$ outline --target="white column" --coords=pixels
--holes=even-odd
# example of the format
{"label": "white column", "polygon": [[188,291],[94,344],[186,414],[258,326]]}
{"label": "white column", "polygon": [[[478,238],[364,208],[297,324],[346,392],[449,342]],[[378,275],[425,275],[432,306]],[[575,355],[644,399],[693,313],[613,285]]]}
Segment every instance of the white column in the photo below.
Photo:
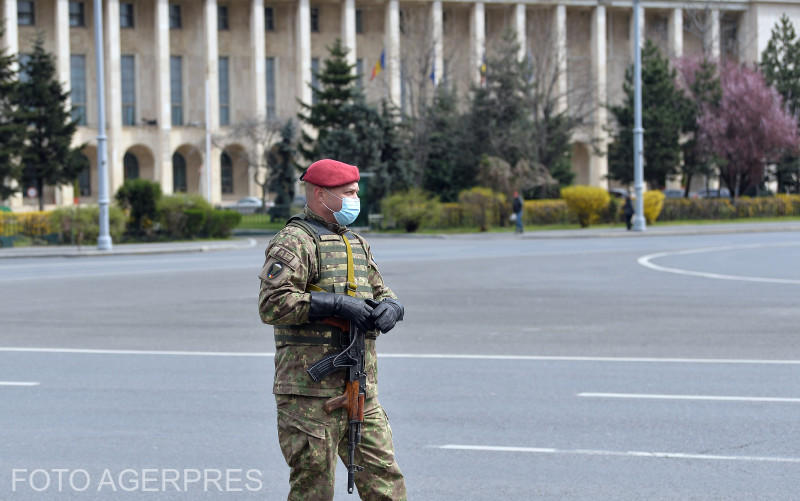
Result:
{"label": "white column", "polygon": [[480,83],[481,78],[480,67],[484,63],[485,47],[485,4],[482,2],[477,2],[472,5],[470,16],[471,47],[470,66],[470,74],[474,83]]}
{"label": "white column", "polygon": [[[71,84],[70,75],[69,0],[55,0],[54,32],[56,53],[55,54],[56,72],[57,78],[65,92],[69,93]],[[55,192],[55,203],[59,206],[69,205],[73,204],[74,189],[72,184],[64,184],[56,187]],[[67,102],[67,109],[71,108],[69,96]]]}
{"label": "white column", "polygon": [[[639,35],[640,45],[643,51],[644,49],[646,28],[645,13],[645,9],[640,3],[639,10]],[[632,62],[634,59],[635,35],[634,18],[634,13],[632,8],[631,11],[629,26],[630,52]]]}
{"label": "white column", "polygon": [[400,27],[399,4],[399,0],[388,0],[386,8],[385,19],[385,33],[386,61],[388,68],[389,97],[390,101],[398,107],[402,107],[402,99],[400,57]]}
{"label": "white column", "polygon": [[[266,55],[265,44],[265,29],[264,6],[263,0],[251,0],[251,59],[253,90],[253,103],[255,107],[253,111],[253,118],[265,121],[267,120],[266,101],[265,59]],[[255,183],[254,175],[258,166],[248,164],[248,196],[260,196],[260,187]],[[259,159],[263,158],[263,144],[254,144],[255,158]]]}
{"label": "white column", "polygon": [[[591,29],[591,66],[594,88],[594,103],[595,107],[593,135],[597,140],[601,149],[605,151],[608,140],[605,128],[607,120],[607,82],[606,9],[603,5],[595,7],[593,11]],[[590,159],[589,183],[593,186],[603,186],[607,183],[606,178],[608,171],[607,155],[592,155]]]}
{"label": "white column", "polygon": [[[348,62],[351,66],[355,66],[357,58],[356,47],[357,49],[356,34],[356,27],[355,0],[345,0],[342,2],[341,19],[341,37],[342,43],[348,50],[346,58]],[[355,67],[353,71],[355,72]]]}
{"label": "white column", "polygon": [[707,21],[706,26],[704,45],[704,48],[712,61],[719,61],[721,54],[720,23],[720,13],[719,9],[713,9],[708,12],[710,17]]}
{"label": "white column", "polygon": [[515,4],[515,24],[516,40],[519,47],[519,52],[518,56],[520,60],[523,60],[527,54],[526,29],[526,4]]}
{"label": "white column", "polygon": [[[204,9],[205,60],[206,78],[209,95],[205,100],[207,122],[206,127],[212,134],[217,132],[219,128],[218,60],[219,56],[218,47],[218,37],[217,0],[205,0]],[[221,202],[220,163],[220,151],[216,148],[210,147],[210,158],[205,161],[205,168],[210,168],[210,174],[204,171],[201,181],[201,194],[206,196],[208,178],[210,177],[210,203],[216,204]]]}
{"label": "white column", "polygon": [[553,31],[554,35],[554,58],[556,66],[556,87],[557,109],[560,113],[566,111],[568,104],[568,77],[567,73],[568,69],[567,40],[567,13],[565,5],[561,4],[555,7],[554,16],[554,27]]}
{"label": "white column", "polygon": [[683,53],[683,12],[682,8],[674,8],[670,15],[668,28],[669,48],[672,57],[682,57]]}
{"label": "white column", "polygon": [[298,0],[297,10],[296,45],[297,52],[296,57],[296,74],[297,98],[303,103],[311,105],[312,95],[310,86],[311,78],[311,47],[310,24],[310,9],[309,0]]}
{"label": "white column", "polygon": [[[18,55],[18,32],[17,9],[17,0],[5,0],[3,4],[2,18],[4,19],[5,28],[2,39],[2,46],[5,50],[7,55]],[[23,195],[21,192],[14,195],[8,200],[9,206],[13,209],[21,208],[24,204],[23,199]],[[13,185],[17,185],[17,181],[12,181]],[[16,63],[13,63],[13,68],[16,68]]]}
{"label": "white column", "polygon": [[433,53],[433,62],[434,84],[438,86],[445,76],[444,71],[443,42],[443,19],[442,2],[437,0],[431,3],[431,21],[432,31]]}
{"label": "white column", "polygon": [[159,181],[163,192],[168,194],[173,192],[172,149],[170,137],[171,133],[171,99],[170,76],[170,44],[168,0],[155,0],[155,20],[154,24],[155,42],[155,61],[156,117],[158,128],[158,150],[155,155],[155,179]]}
{"label": "white column", "polygon": [[122,123],[120,47],[119,0],[106,0],[104,14],[105,46],[104,50],[105,60],[107,135],[109,195],[111,199],[124,181],[123,157],[124,153],[121,144]]}

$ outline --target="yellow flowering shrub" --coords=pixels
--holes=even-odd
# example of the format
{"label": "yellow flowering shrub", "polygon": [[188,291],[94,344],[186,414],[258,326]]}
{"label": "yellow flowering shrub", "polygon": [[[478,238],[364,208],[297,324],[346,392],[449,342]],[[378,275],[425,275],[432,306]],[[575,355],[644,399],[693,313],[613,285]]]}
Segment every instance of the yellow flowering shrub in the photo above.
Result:
{"label": "yellow flowering shrub", "polygon": [[569,211],[576,216],[581,227],[587,227],[598,220],[602,213],[607,207],[609,202],[610,196],[607,190],[599,187],[587,186],[570,186],[561,190],[562,197],[565,201]]}
{"label": "yellow flowering shrub", "polygon": [[662,191],[654,190],[644,192],[643,201],[645,218],[648,224],[653,224],[658,218],[663,208],[665,196]]}

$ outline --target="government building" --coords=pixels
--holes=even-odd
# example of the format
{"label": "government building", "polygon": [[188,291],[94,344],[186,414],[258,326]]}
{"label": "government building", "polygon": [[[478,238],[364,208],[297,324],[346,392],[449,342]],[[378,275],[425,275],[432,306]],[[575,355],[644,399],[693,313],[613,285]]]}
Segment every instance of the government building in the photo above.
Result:
{"label": "government building", "polygon": [[[606,186],[607,158],[600,153],[608,143],[606,104],[620,102],[625,69],[632,63],[635,37],[652,39],[668,56],[699,55],[742,62],[756,62],[780,16],[785,13],[800,25],[800,1],[755,2],[742,0],[695,2],[644,0],[640,3],[640,30],[634,32],[631,0],[584,0],[507,2],[362,0],[102,0],[109,186],[109,197],[129,177],[159,181],[164,193],[183,192],[202,194],[218,205],[261,192],[254,180],[255,168],[241,154],[252,146],[228,133],[236,124],[254,120],[283,120],[297,116],[298,101],[311,103],[313,75],[328,55],[327,47],[340,38],[360,76],[358,81],[372,103],[387,98],[411,115],[438,85],[451,85],[464,96],[472,83],[479,83],[484,56],[509,29],[516,35],[521,56],[529,56],[537,74],[547,77],[559,107],[580,116],[582,125],[574,134],[572,160],[577,183]],[[88,144],[83,151],[92,167],[80,177],[76,193],[71,186],[45,190],[47,206],[97,202],[97,103],[93,0],[0,0],[5,27],[1,46],[24,61],[38,34],[44,35],[45,49],[55,56],[58,78],[70,92],[72,113],[81,123],[74,144]],[[37,200],[21,195],[5,202],[17,209],[33,208]],[[207,135],[216,138],[210,148],[206,146]]]}

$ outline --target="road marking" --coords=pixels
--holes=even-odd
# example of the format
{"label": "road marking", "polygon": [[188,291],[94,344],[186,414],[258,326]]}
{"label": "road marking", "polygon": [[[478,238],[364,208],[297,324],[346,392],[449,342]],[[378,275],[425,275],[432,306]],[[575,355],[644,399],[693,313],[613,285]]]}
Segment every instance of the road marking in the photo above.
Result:
{"label": "road marking", "polygon": [[593,393],[588,392],[576,394],[580,397],[599,398],[624,399],[649,399],[672,400],[689,400],[712,401],[728,401],[751,402],[799,403],[800,403],[800,398],[759,397],[733,396],[690,395],[652,394],[637,394],[615,393]]}
{"label": "road marking", "polygon": [[37,382],[32,382],[12,381],[0,381],[0,386],[37,386],[41,383]]}
{"label": "road marking", "polygon": [[743,281],[762,283],[800,285],[800,280],[732,275],[695,271],[678,268],[662,266],[652,263],[653,260],[669,256],[684,255],[734,250],[751,249],[771,247],[790,247],[800,245],[797,241],[792,243],[772,244],[756,244],[714,247],[656,253],[643,256],[637,259],[638,264],[656,271],[671,273],[682,275],[722,280]]}
{"label": "road marking", "polygon": [[[643,357],[597,357],[575,356],[495,355],[469,354],[422,354],[400,353],[378,354],[378,358],[466,360],[489,360],[579,362],[638,363],[673,363],[696,364],[739,364],[762,365],[800,365],[800,360],[762,359],[667,358]],[[116,355],[190,356],[231,357],[273,357],[275,352],[227,352],[205,351],[157,350],[109,349],[60,348],[50,347],[0,347],[0,352],[61,353]]]}
{"label": "road marking", "polygon": [[735,456],[666,452],[622,451],[583,449],[566,449],[544,448],[465,445],[448,444],[439,446],[431,446],[435,448],[449,450],[459,450],[493,452],[507,452],[526,453],[572,455],[599,456],[638,457],[676,459],[713,460],[734,461],[790,463],[800,463],[800,458],[794,457],[764,456]]}

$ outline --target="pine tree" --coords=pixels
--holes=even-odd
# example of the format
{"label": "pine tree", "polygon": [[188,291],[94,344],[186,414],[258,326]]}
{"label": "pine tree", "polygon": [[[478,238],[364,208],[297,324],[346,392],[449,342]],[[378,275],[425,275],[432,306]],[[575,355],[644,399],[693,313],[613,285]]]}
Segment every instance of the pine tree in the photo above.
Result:
{"label": "pine tree", "polygon": [[[791,113],[797,117],[800,111],[800,42],[793,25],[787,15],[783,14],[776,26],[772,29],[771,38],[761,56],[760,68],[768,84],[775,87],[782,96]],[[778,162],[776,174],[779,192],[786,192],[791,191],[800,192],[800,158],[796,155],[787,155]]]}
{"label": "pine tree", "polygon": [[[17,77],[14,67],[15,57],[6,53],[4,49],[0,49],[0,200],[6,200],[20,190],[19,184],[22,172],[21,165],[19,161],[19,152],[25,129],[15,119],[16,110],[15,101],[17,93]],[[4,27],[0,23],[0,39],[3,35]]]}
{"label": "pine tree", "polygon": [[281,139],[270,150],[267,155],[267,163],[269,168],[268,189],[275,193],[275,204],[269,211],[272,219],[279,218],[285,219],[289,217],[290,208],[295,195],[296,168],[295,163],[296,150],[295,145],[295,126],[293,120],[288,120],[280,130]]}
{"label": "pine tree", "polygon": [[396,113],[387,106],[381,111],[367,103],[363,92],[356,84],[357,77],[352,66],[346,60],[347,51],[338,39],[329,50],[329,58],[325,60],[322,71],[316,75],[320,86],[311,90],[316,99],[314,104],[300,103],[301,111],[297,117],[317,132],[316,139],[303,131],[298,149],[308,162],[323,158],[331,158],[358,166],[362,173],[374,173],[375,177],[370,183],[371,201],[375,202],[396,187],[402,187],[404,179],[408,177],[409,162],[404,161],[405,155]]}
{"label": "pine tree", "polygon": [[44,51],[42,38],[40,36],[35,43],[33,53],[23,69],[27,77],[18,85],[18,107],[17,120],[27,127],[27,135],[21,150],[21,160],[24,167],[23,178],[26,185],[36,187],[39,195],[39,209],[43,210],[44,201],[43,194],[44,186],[55,186],[74,182],[81,170],[85,168],[85,157],[80,154],[80,148],[71,148],[72,139],[77,128],[77,122],[72,119],[67,108],[68,92],[64,91],[60,83],[56,78],[53,57]]}
{"label": "pine tree", "polygon": [[[642,119],[644,131],[644,178],[652,188],[664,188],[668,177],[678,172],[681,152],[680,137],[685,118],[688,100],[678,88],[676,82],[676,71],[671,68],[666,57],[662,56],[657,46],[651,41],[647,39],[642,56]],[[609,177],[630,185],[633,181],[633,141],[634,107],[633,65],[626,70],[624,86],[625,100],[621,105],[611,106],[610,110],[617,123],[613,142],[609,147]]]}

